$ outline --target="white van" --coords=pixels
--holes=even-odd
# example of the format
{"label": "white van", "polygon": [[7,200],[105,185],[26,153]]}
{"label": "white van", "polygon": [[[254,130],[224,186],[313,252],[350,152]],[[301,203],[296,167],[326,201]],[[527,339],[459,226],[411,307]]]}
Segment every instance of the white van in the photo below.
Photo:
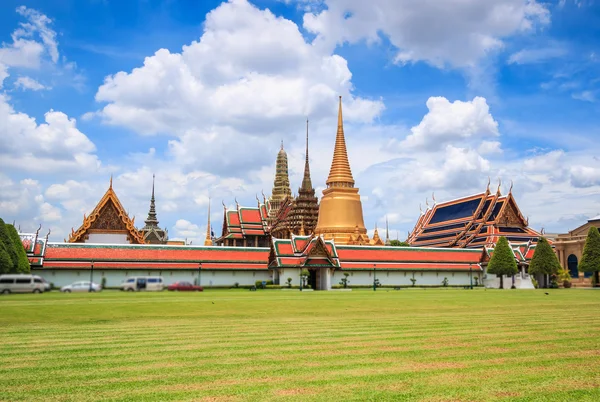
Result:
{"label": "white van", "polygon": [[0,294],[21,293],[42,293],[45,289],[45,284],[41,277],[36,275],[24,274],[9,274],[0,276]]}
{"label": "white van", "polygon": [[163,278],[161,277],[143,276],[145,277],[131,277],[123,281],[121,288],[124,291],[161,291],[164,289],[164,285]]}

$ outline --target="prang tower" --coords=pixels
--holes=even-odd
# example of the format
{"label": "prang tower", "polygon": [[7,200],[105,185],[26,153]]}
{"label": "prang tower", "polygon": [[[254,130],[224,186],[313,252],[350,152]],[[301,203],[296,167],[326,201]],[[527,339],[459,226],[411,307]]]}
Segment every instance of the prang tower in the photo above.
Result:
{"label": "prang tower", "polygon": [[350,168],[346,147],[343,128],[342,107],[341,95],[339,99],[338,124],[333,159],[329,175],[326,183],[327,187],[323,192],[323,196],[320,203],[317,226],[315,230],[315,235],[322,235],[326,239],[333,239],[336,244],[364,244],[369,241],[364,223],[362,206],[358,188],[354,187],[355,183]]}

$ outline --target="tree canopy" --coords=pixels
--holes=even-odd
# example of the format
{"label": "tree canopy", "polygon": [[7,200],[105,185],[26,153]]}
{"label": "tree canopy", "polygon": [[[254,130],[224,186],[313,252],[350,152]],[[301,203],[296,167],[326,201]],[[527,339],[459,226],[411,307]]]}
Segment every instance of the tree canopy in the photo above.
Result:
{"label": "tree canopy", "polygon": [[6,227],[13,244],[16,253],[17,259],[16,261],[13,261],[14,267],[16,273],[30,273],[30,264],[24,247],[20,237],[15,227],[9,224]]}
{"label": "tree canopy", "polygon": [[493,254],[488,265],[487,272],[499,276],[506,275],[510,276],[517,273],[518,269],[514,254],[506,238],[501,236],[494,249]]}
{"label": "tree canopy", "polygon": [[546,239],[543,237],[539,239],[535,249],[534,255],[529,266],[529,274],[545,274],[550,275],[555,274],[562,268],[559,261],[551,246]]}
{"label": "tree canopy", "polygon": [[584,247],[583,254],[580,262],[578,268],[580,272],[591,272],[600,271],[600,233],[596,227],[591,227],[588,233]]}
{"label": "tree canopy", "polygon": [[410,245],[408,242],[404,241],[395,240],[391,240],[390,243],[391,246],[396,246],[409,247]]}
{"label": "tree canopy", "polygon": [[0,218],[0,274],[11,273],[30,273],[30,265],[23,245],[17,231],[13,225],[7,224]]}

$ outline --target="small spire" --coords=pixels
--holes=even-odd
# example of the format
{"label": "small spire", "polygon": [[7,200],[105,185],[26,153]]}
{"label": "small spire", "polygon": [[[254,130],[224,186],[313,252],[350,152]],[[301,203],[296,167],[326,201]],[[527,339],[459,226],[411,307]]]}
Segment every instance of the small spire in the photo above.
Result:
{"label": "small spire", "polygon": [[509,189],[508,193],[510,194],[512,193],[513,185],[513,181],[511,180],[510,188]]}
{"label": "small spire", "polygon": [[110,179],[109,188],[112,189],[113,181],[113,176],[111,173]]}
{"label": "small spire", "polygon": [[158,223],[156,211],[155,200],[155,176],[153,173],[152,186],[151,197],[149,210],[147,218],[145,221],[145,225],[144,229],[158,228]]}
{"label": "small spire", "polygon": [[386,238],[385,245],[389,246],[390,244],[391,246],[391,241],[389,235],[389,231],[388,218],[386,214]]}
{"label": "small spire", "polygon": [[304,220],[302,220],[301,223],[300,231],[299,235],[301,236],[305,236]]}
{"label": "small spire", "polygon": [[312,184],[310,175],[309,158],[309,144],[308,125],[309,121],[307,118],[306,123],[306,141],[305,162],[304,175],[301,188],[303,190],[308,190],[308,191],[312,190]]}
{"label": "small spire", "polygon": [[210,212],[211,200],[209,196],[208,211],[207,228],[205,241],[204,244],[206,246],[212,246],[213,244],[211,236],[211,231]]}
{"label": "small spire", "polygon": [[284,150],[284,143],[282,139],[281,142],[281,150]]}

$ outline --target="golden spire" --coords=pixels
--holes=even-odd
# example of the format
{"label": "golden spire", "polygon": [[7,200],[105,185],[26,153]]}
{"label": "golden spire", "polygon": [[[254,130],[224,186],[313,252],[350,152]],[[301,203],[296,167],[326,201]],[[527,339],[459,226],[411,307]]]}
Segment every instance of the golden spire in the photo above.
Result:
{"label": "golden spire", "polygon": [[345,141],[343,128],[342,105],[341,95],[339,98],[338,123],[333,159],[329,176],[326,183],[328,187],[354,187],[354,182],[349,163]]}
{"label": "golden spire", "polygon": [[312,190],[312,184],[310,174],[309,160],[308,137],[308,124],[309,122],[307,118],[306,125],[306,144],[305,161],[304,176],[302,182],[301,189],[306,190]]}
{"label": "golden spire", "polygon": [[208,214],[208,218],[207,227],[206,236],[204,244],[206,246],[212,246],[213,244],[211,236],[211,232],[210,215],[210,199],[209,197]]}

